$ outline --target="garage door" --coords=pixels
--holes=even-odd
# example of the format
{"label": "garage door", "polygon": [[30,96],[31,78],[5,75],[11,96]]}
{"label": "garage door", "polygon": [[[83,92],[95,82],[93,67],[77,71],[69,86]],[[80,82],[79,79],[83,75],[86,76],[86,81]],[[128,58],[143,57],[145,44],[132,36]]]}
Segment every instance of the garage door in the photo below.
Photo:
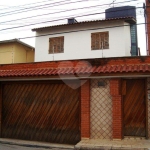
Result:
{"label": "garage door", "polygon": [[58,143],[75,144],[80,141],[80,89],[75,87],[81,83],[74,81],[76,82],[70,81],[69,84],[71,87],[68,86],[62,82],[23,82],[19,83],[15,82],[5,83],[2,86],[3,95],[2,106],[2,138],[9,138],[26,140],[39,141]]}

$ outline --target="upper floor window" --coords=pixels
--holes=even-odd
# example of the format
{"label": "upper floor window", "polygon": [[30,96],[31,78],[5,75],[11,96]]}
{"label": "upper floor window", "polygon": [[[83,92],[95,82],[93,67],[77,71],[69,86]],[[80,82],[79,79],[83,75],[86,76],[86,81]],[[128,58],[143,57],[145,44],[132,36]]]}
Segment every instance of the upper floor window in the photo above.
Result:
{"label": "upper floor window", "polygon": [[109,32],[99,32],[95,33],[91,33],[91,50],[107,49],[109,48]]}
{"label": "upper floor window", "polygon": [[64,51],[64,36],[60,37],[49,38],[49,52],[50,54],[55,53],[63,53]]}

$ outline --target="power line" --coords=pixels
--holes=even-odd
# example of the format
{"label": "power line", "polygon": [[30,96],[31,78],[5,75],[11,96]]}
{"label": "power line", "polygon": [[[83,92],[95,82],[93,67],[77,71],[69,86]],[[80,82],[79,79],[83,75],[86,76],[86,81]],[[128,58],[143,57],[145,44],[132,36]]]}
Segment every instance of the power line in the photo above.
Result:
{"label": "power line", "polygon": [[[2,22],[0,22],[0,24],[3,23],[16,21],[21,20],[32,18],[36,17],[40,17],[41,16],[54,14],[66,12],[76,10],[82,9],[86,9],[96,7],[108,5],[111,5],[109,4],[100,4],[102,5],[98,5],[94,6],[96,5],[86,7],[78,8],[67,10],[60,11],[51,13],[49,13],[38,15],[27,17],[18,19],[10,20]],[[131,0],[127,0],[129,1],[119,2],[114,4],[119,4],[124,3],[131,2]],[[134,0],[132,1],[137,1],[138,0]],[[0,15],[0,17],[1,17],[1,16]]]}
{"label": "power line", "polygon": [[37,2],[35,3],[31,3],[23,5],[13,6],[9,6],[9,8],[6,8],[0,9],[0,12],[2,10],[15,8],[18,7],[22,7],[35,4],[40,3],[47,2],[48,1],[52,1],[50,0],[46,0],[44,1]]}
{"label": "power line", "polygon": [[[27,23],[31,23],[32,22],[33,24],[33,21],[36,23],[36,22],[39,23],[36,21],[39,21],[39,19],[37,19],[35,20],[30,20],[24,23],[25,22],[17,22],[19,23],[16,22],[11,24],[7,23],[2,24],[4,23],[0,23],[2,25],[21,25],[19,24],[25,25]],[[144,14],[145,13],[140,11],[136,13],[136,19],[138,15],[139,16],[145,17],[143,16]],[[42,20],[40,19],[40,21],[46,21],[48,18],[42,18]],[[89,12],[97,11],[99,9],[88,11]],[[88,18],[88,21],[90,19],[91,20],[96,18]],[[100,20],[101,19],[100,18],[96,17],[98,18],[95,20]],[[81,13],[84,14],[88,12],[86,12]],[[61,22],[62,24],[65,22]],[[86,19],[82,20],[85,21],[85,20]],[[101,18],[102,19],[103,19],[105,18]],[[53,19],[52,17],[51,19]],[[55,16],[55,18],[56,18],[56,17]],[[79,20],[79,22],[80,22],[80,21]],[[59,23],[60,23],[60,22],[59,21]]]}
{"label": "power line", "polygon": [[[42,5],[36,7],[40,7],[40,8],[36,8],[34,7],[36,6],[32,7],[21,9],[20,10],[24,10],[25,11],[18,12],[19,10],[11,11],[9,12],[1,13],[2,15],[0,17],[9,15],[16,14],[24,12],[36,10],[45,8],[49,8],[50,6],[54,6],[52,7],[57,6],[69,4],[80,2],[84,2],[88,0],[81,0],[73,2],[62,3],[63,2],[66,2],[66,0],[65,0],[63,1],[62,1],[54,3],[48,4],[50,5],[46,4]],[[53,4],[58,4],[60,5],[55,5]],[[45,7],[41,7],[42,6],[47,6]],[[72,0],[67,0],[70,1]],[[60,3],[61,3],[63,4],[59,4]],[[29,10],[30,9],[32,10]]]}
{"label": "power line", "polygon": [[[2,13],[0,14],[4,14],[0,16],[0,17],[10,15],[24,12],[31,11],[39,9],[48,8],[51,6],[52,2],[49,7],[48,5],[47,7],[47,3],[46,5],[45,3],[46,7],[37,8],[33,7],[32,8],[34,9],[22,11],[21,12],[11,13],[13,12]],[[54,5],[54,6],[58,6],[68,4],[80,2],[84,2],[89,0],[81,0],[79,1],[71,2],[58,5]],[[130,2],[136,1],[138,0],[130,0]],[[65,1],[61,1],[61,2],[65,2],[66,0]],[[28,9],[30,8],[26,8],[24,9]],[[45,5],[40,5],[43,6]],[[59,1],[58,3],[60,3]],[[38,7],[40,7],[39,5]],[[69,0],[69,1],[70,1],[71,0]],[[110,4],[109,3],[109,5],[110,5]],[[18,11],[18,10],[17,9],[17,11]],[[10,14],[9,15],[9,13],[10,13]]]}
{"label": "power line", "polygon": [[[11,32],[12,33],[22,31],[22,29],[18,30],[9,31],[9,33]],[[2,34],[8,33],[7,30],[5,31],[1,31],[1,35]],[[24,31],[32,29],[30,28],[25,28]],[[139,15],[135,15],[137,16],[141,16],[141,14],[137,14]],[[94,19],[96,20],[100,20],[100,18],[96,18],[98,19]],[[64,24],[64,22],[60,22],[58,23]],[[91,21],[93,18],[90,18]],[[86,20],[83,20],[80,22],[84,21]],[[141,18],[143,18],[142,16]],[[102,17],[101,19],[103,19]],[[88,19],[89,19],[89,18],[88,17]],[[67,25],[67,24],[66,23],[66,25]]]}
{"label": "power line", "polygon": [[[59,32],[50,34],[46,34],[35,36],[26,37],[22,38],[17,38],[20,39],[26,39],[30,38],[39,37],[50,35],[62,34],[67,33],[71,33],[85,31],[93,30],[104,29],[115,28],[120,27],[129,26],[131,25],[120,25],[116,26],[112,26],[99,28],[95,28],[85,29],[75,31],[75,30],[64,32]],[[136,25],[141,25],[150,24],[150,23],[139,23],[134,25],[138,26]]]}
{"label": "power line", "polygon": [[[84,15],[72,16],[68,16],[64,18],[52,20],[50,21],[46,21],[37,23],[33,23],[31,24],[25,25],[14,27],[2,29],[0,31],[8,30],[18,28],[29,26],[30,26],[38,24],[47,23],[57,21],[63,20],[73,17],[77,17],[75,18],[79,17],[88,16],[102,14],[106,12],[102,12],[100,13],[88,14]],[[111,12],[115,12],[129,10],[133,9],[134,8],[130,8],[128,9],[113,11],[109,11]],[[135,9],[144,8],[142,7],[138,7]]]}

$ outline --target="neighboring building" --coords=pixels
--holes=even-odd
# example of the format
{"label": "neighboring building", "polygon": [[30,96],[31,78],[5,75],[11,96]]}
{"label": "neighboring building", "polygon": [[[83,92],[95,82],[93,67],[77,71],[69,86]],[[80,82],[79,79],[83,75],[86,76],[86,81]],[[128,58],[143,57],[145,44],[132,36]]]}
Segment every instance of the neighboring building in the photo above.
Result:
{"label": "neighboring building", "polygon": [[147,26],[146,30],[147,28],[147,54],[150,55],[150,0],[146,0],[146,19],[147,23],[146,28]]}
{"label": "neighboring building", "polygon": [[[23,64],[18,64],[0,65],[0,138],[16,139],[32,141],[40,141],[52,143],[74,144],[74,145],[81,141],[81,143],[88,138],[92,140],[96,139],[110,139],[108,140],[122,139],[129,137],[136,138],[139,142],[145,140],[142,138],[150,139],[150,56],[140,57],[103,58],[95,59],[64,61],[39,62]],[[121,149],[126,145],[128,146],[131,140],[128,140],[125,145],[121,145]],[[86,143],[88,146],[88,139]],[[94,146],[98,141],[96,140]],[[145,145],[139,145],[144,147]]]}
{"label": "neighboring building", "polygon": [[10,40],[0,41],[0,64],[6,64],[17,63],[21,63],[34,62],[34,47],[31,46],[17,39],[14,39]]}
{"label": "neighboring building", "polygon": [[130,16],[127,12],[135,12],[135,7],[129,9],[122,7],[120,11],[124,8],[124,13],[121,18],[121,16],[112,15],[114,16],[111,19],[109,14],[113,10],[108,10],[109,12],[106,11],[106,19],[102,20],[89,21],[77,22],[74,18],[68,19],[68,24],[57,25],[51,26],[32,29],[32,31],[36,31],[35,56],[35,62],[44,61],[65,60],[82,59],[95,58],[118,57],[129,56],[134,55],[138,55],[137,48],[136,29],[132,27],[136,22],[136,13],[131,13],[134,15]]}
{"label": "neighboring building", "polygon": [[[122,26],[124,25],[129,25],[128,21],[132,21],[135,22],[135,19],[131,17],[127,17],[123,18],[119,18],[102,20],[82,22],[75,23],[48,27],[33,29],[33,31],[36,31],[36,35],[39,36],[44,34],[48,34],[47,36],[43,36],[39,37],[36,38],[35,53],[35,61],[42,61],[65,60],[79,59],[94,58],[112,57],[123,56],[130,56],[131,45],[130,32],[130,27],[128,26]],[[113,28],[113,26],[120,26],[122,27],[117,28]]]}

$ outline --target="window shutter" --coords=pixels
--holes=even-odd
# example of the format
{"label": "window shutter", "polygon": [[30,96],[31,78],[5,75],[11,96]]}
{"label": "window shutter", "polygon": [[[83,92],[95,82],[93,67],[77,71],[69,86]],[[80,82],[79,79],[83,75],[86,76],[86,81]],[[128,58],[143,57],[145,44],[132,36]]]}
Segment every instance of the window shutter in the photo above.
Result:
{"label": "window shutter", "polygon": [[108,32],[105,32],[104,35],[104,49],[108,49],[109,47],[109,36]]}
{"label": "window shutter", "polygon": [[49,41],[49,51],[50,55],[52,53],[62,53],[64,50],[63,51],[64,47],[64,37],[56,37],[54,38],[50,38]]}
{"label": "window shutter", "polygon": [[100,49],[100,37],[99,33],[94,34],[96,35],[95,46],[96,49]]}
{"label": "window shutter", "polygon": [[49,52],[50,54],[53,53],[53,39],[51,39],[53,38],[49,39]]}
{"label": "window shutter", "polygon": [[93,51],[94,47],[94,34],[91,34],[91,48]]}
{"label": "window shutter", "polygon": [[91,33],[91,50],[107,49],[109,48],[109,32],[100,32],[96,33]]}

